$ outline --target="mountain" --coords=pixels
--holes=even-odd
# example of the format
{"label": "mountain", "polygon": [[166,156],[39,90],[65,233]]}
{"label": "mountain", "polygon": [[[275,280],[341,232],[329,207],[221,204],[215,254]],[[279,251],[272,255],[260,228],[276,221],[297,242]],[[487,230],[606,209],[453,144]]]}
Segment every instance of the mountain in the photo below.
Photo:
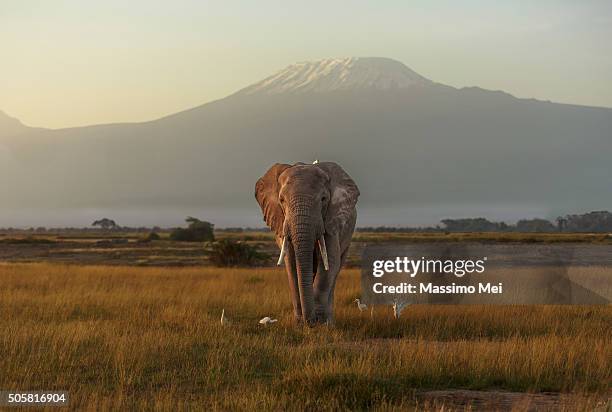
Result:
{"label": "mountain", "polygon": [[[609,159],[612,150],[612,109],[579,106],[516,98],[506,93],[473,87],[459,89],[430,81],[397,61],[376,58],[326,60],[293,65],[268,78],[222,99],[151,122],[103,125],[55,130],[33,130],[10,142],[11,160],[0,162],[0,184],[5,193],[0,208],[0,227],[39,216],[38,224],[53,221],[86,223],[90,217],[103,213],[124,224],[178,224],[187,212],[223,226],[263,225],[253,195],[254,182],[275,162],[311,161],[315,159],[338,161],[355,178],[361,190],[359,225],[432,224],[445,217],[480,216],[510,219],[532,215],[555,216],[562,213],[604,209],[612,207],[612,191],[608,190],[612,169]],[[52,219],[42,217],[53,211]]]}
{"label": "mountain", "polygon": [[18,120],[0,111],[0,144],[3,139],[7,139],[14,136],[24,133],[32,129],[24,125]]}

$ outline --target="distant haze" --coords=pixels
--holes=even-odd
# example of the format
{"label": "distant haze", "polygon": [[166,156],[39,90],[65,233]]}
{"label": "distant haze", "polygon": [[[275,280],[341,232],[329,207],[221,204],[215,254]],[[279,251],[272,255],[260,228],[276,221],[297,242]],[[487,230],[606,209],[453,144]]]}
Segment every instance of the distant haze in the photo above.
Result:
{"label": "distant haze", "polygon": [[223,99],[150,122],[106,125],[54,130],[32,129],[0,113],[0,187],[4,188],[0,209],[0,226],[83,226],[104,215],[123,225],[175,226],[190,214],[221,226],[262,226],[261,216],[253,195],[255,181],[275,162],[330,160],[340,163],[353,177],[361,189],[358,224],[362,226],[432,225],[447,217],[481,216],[509,221],[524,217],[555,217],[560,214],[612,208],[612,166],[609,157],[612,152],[612,109],[559,104],[515,97],[507,93],[476,88],[454,88],[424,77],[400,62],[384,57],[326,59],[292,64]]}

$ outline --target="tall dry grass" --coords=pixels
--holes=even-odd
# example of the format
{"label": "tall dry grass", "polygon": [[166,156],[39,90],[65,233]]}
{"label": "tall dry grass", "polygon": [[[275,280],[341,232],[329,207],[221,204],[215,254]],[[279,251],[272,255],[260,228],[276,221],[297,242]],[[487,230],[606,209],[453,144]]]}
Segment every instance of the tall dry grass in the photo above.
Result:
{"label": "tall dry grass", "polygon": [[[612,376],[612,311],[610,307],[556,307],[410,306],[397,321],[392,319],[390,308],[376,307],[373,314],[358,312],[352,301],[360,295],[357,270],[343,271],[337,287],[336,302],[337,327],[295,328],[292,323],[285,273],[279,269],[148,268],[32,264],[0,264],[0,388],[13,390],[58,389],[69,390],[73,409],[151,409],[294,410],[439,408],[440,404],[424,402],[419,394],[422,389],[456,388],[521,391],[560,391],[579,397],[608,395]],[[266,327],[257,324],[260,318],[269,314],[279,318],[279,323]],[[232,323],[224,327],[218,322],[222,308]]]}

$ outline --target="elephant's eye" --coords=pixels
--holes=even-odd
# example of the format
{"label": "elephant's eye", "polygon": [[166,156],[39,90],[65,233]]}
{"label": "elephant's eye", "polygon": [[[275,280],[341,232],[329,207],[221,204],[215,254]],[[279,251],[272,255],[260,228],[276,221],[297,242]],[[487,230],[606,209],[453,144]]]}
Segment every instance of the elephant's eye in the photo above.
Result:
{"label": "elephant's eye", "polygon": [[326,196],[322,196],[321,200],[322,202],[326,202],[327,201],[327,197]]}
{"label": "elephant's eye", "polygon": [[282,205],[285,201],[284,197],[280,197],[280,202]]}

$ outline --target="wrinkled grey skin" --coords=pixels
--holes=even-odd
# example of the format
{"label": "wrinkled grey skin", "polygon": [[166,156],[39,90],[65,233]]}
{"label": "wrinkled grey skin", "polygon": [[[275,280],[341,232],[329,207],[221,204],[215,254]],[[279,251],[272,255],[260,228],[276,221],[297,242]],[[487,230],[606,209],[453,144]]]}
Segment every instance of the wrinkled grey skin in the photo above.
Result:
{"label": "wrinkled grey skin", "polygon": [[[281,248],[285,235],[289,239],[284,260],[288,278],[295,318],[298,324],[304,322],[310,325],[321,323],[333,324],[333,305],[335,284],[341,267],[345,260],[356,222],[356,206],[359,190],[353,181],[339,165],[330,161],[314,164],[306,164],[298,163],[292,166],[285,164],[276,164],[257,182],[255,195],[264,215],[264,219],[270,228],[275,232],[277,245]],[[325,269],[317,240],[324,236],[328,256],[329,270]]]}

